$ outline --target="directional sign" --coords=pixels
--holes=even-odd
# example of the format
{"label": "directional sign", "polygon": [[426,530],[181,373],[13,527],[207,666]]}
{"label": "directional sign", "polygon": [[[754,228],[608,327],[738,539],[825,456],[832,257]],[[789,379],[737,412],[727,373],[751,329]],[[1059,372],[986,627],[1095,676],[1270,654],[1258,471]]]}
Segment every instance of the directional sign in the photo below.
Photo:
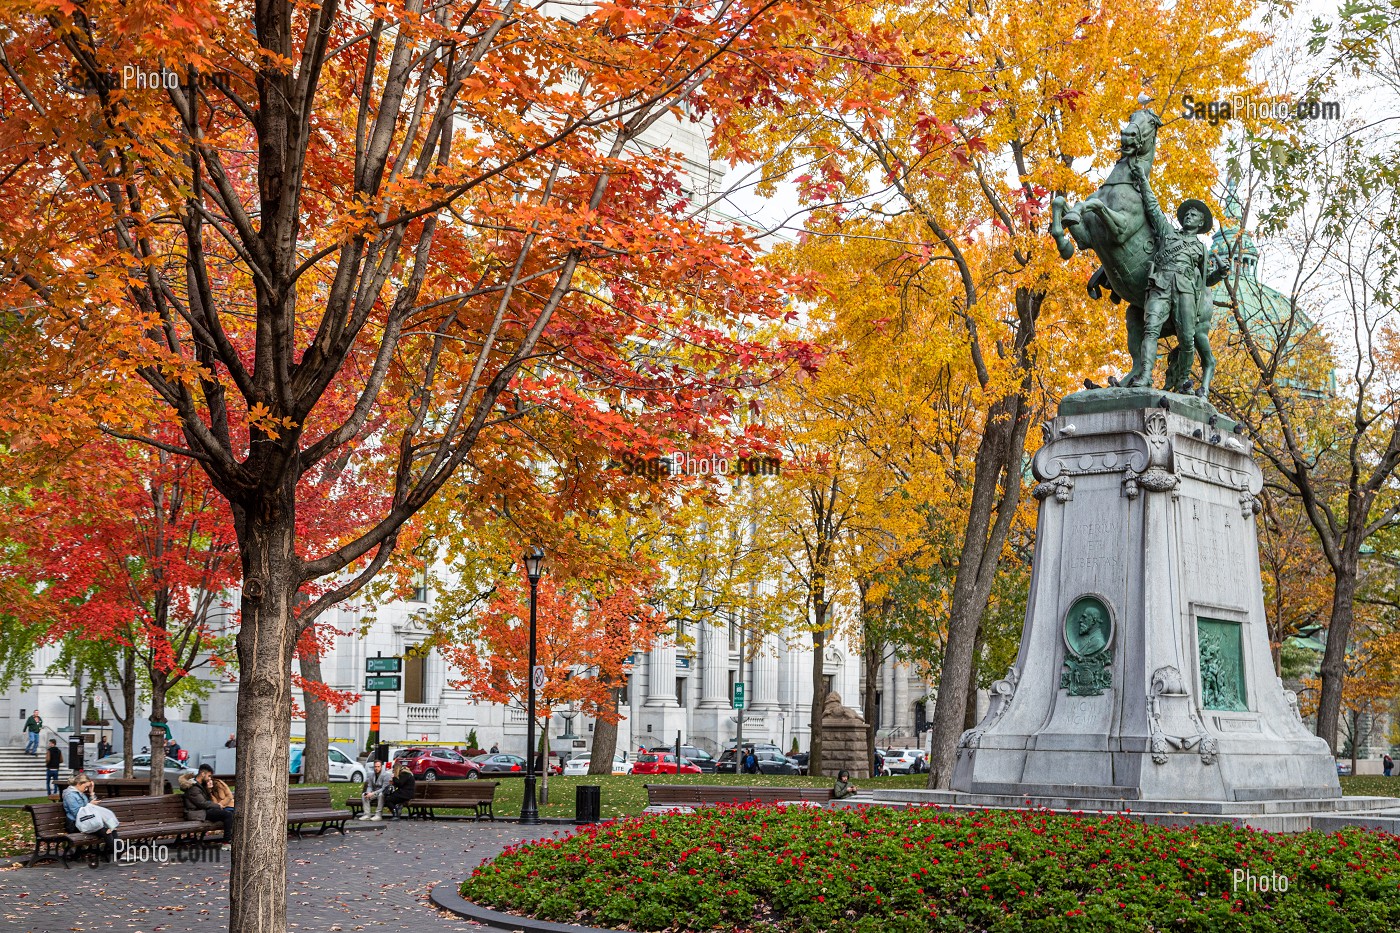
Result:
{"label": "directional sign", "polygon": [[733,695],[732,704],[734,709],[741,710],[745,708],[745,684],[742,682],[738,682],[733,685]]}
{"label": "directional sign", "polygon": [[366,665],[365,669],[367,673],[402,673],[402,659],[398,657],[371,657],[366,659]]}
{"label": "directional sign", "polygon": [[532,683],[535,690],[542,690],[546,683],[546,677],[545,666],[538,665],[533,668],[532,677]]}
{"label": "directional sign", "polygon": [[378,676],[366,676],[365,681],[365,692],[395,692],[400,690],[402,678],[397,675],[380,675]]}

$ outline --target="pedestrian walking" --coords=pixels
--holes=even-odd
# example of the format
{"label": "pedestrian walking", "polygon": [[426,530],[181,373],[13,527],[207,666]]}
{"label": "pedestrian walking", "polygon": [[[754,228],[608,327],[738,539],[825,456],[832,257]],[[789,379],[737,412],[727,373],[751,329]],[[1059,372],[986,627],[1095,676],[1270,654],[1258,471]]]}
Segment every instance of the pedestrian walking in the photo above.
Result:
{"label": "pedestrian walking", "polygon": [[26,753],[37,757],[41,730],[43,725],[43,719],[36,709],[26,720],[23,729],[27,733]]}
{"label": "pedestrian walking", "polygon": [[51,739],[46,754],[46,768],[45,773],[46,795],[53,796],[60,792],[59,773],[62,766],[62,752],[59,748],[56,740]]}
{"label": "pedestrian walking", "polygon": [[1390,777],[1392,774],[1394,763],[1390,755],[1387,754],[1383,756],[1383,773],[1385,777]]}

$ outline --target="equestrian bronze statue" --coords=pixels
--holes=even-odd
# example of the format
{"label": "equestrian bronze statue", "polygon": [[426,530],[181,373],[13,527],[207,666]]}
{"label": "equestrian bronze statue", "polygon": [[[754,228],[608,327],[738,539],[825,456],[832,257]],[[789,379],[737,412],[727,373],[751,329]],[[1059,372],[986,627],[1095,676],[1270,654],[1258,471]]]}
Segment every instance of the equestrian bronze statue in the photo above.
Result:
{"label": "equestrian bronze statue", "polygon": [[1063,259],[1069,260],[1077,249],[1093,251],[1101,264],[1086,285],[1090,297],[1099,299],[1106,284],[1113,302],[1127,302],[1126,321],[1132,368],[1119,384],[1128,387],[1151,387],[1160,338],[1175,336],[1178,342],[1169,359],[1165,388],[1170,392],[1191,393],[1191,369],[1197,354],[1202,360],[1202,379],[1196,395],[1207,396],[1216,364],[1208,340],[1213,308],[1211,287],[1224,276],[1225,264],[1197,238],[1211,229],[1214,221],[1207,205],[1196,199],[1187,199],[1177,211],[1179,229],[1164,215],[1149,184],[1160,118],[1146,107],[1135,112],[1120,131],[1120,157],[1101,187],[1081,203],[1069,209],[1063,196],[1053,199],[1049,231]]}

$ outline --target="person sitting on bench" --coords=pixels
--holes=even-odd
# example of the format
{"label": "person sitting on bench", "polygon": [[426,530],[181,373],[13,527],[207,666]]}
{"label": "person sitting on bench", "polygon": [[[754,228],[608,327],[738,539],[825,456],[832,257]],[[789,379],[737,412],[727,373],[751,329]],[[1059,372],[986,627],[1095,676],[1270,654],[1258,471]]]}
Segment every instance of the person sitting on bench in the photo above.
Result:
{"label": "person sitting on bench", "polygon": [[401,807],[414,799],[415,790],[415,778],[411,771],[406,766],[399,768],[389,791],[383,798],[383,804],[389,808],[393,819],[398,820]]}
{"label": "person sitting on bench", "polygon": [[[212,799],[207,785],[194,775],[185,772],[179,776],[179,786],[184,798],[184,806],[187,816],[193,820],[204,820],[220,823],[223,830],[225,842],[231,842],[233,825],[234,812],[232,808],[223,807]],[[208,775],[212,781],[212,771]]]}
{"label": "person sitting on bench", "polygon": [[[364,811],[358,819],[376,821],[381,820],[385,799],[392,786],[390,771],[383,762],[376,760],[373,764],[373,768],[365,780],[361,797],[363,802]],[[371,815],[371,805],[375,812]]]}

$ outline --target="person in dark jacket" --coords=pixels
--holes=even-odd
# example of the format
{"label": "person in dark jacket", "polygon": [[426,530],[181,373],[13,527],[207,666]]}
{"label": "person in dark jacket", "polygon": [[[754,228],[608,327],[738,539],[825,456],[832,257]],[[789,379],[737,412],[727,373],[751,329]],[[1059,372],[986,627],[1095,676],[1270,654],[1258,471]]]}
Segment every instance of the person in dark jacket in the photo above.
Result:
{"label": "person in dark jacket", "polygon": [[46,769],[45,773],[46,789],[46,794],[52,797],[60,792],[59,774],[63,764],[63,757],[56,740],[51,739],[46,752]]}
{"label": "person in dark jacket", "polygon": [[399,812],[402,806],[414,799],[415,789],[415,777],[407,767],[400,767],[394,777],[391,789],[384,797],[384,805],[390,809],[393,819],[399,819]]}
{"label": "person in dark jacket", "polygon": [[234,813],[232,808],[225,808],[213,800],[206,785],[189,773],[180,774],[179,786],[184,798],[184,806],[186,814],[190,819],[221,823],[225,841],[231,841],[232,835]]}

